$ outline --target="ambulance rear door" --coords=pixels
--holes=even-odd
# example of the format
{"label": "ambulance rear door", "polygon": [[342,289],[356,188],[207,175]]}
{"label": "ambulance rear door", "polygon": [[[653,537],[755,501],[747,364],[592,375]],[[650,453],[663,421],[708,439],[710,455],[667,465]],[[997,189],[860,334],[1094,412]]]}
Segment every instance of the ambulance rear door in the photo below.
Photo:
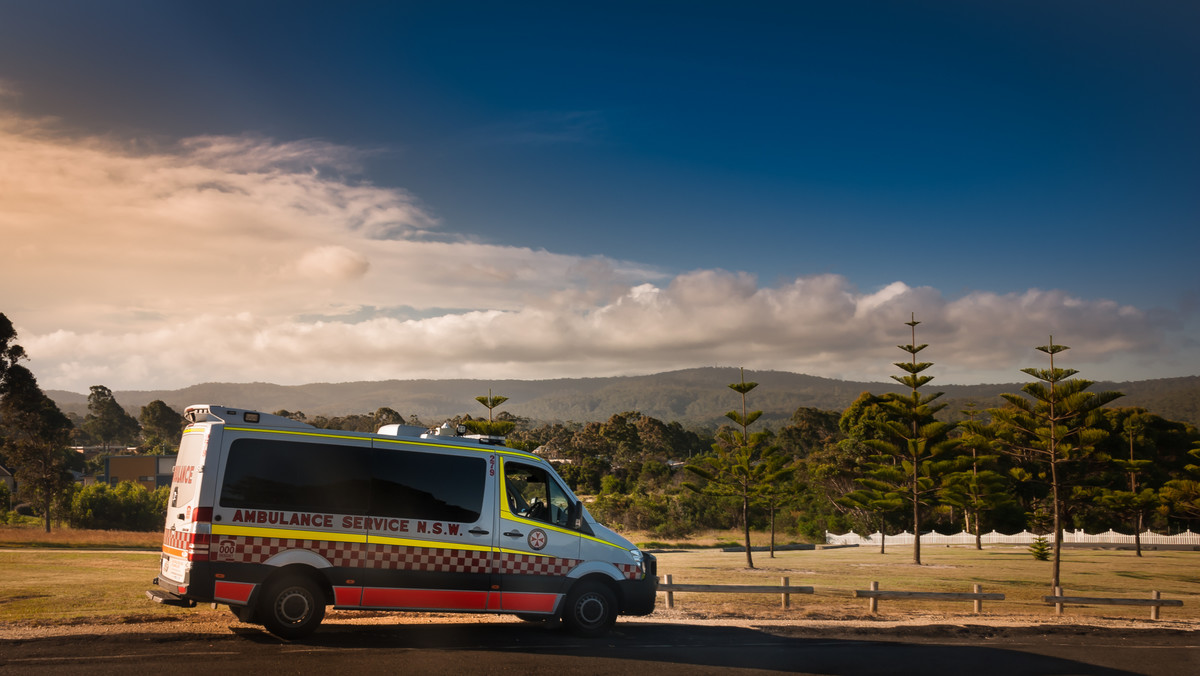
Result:
{"label": "ambulance rear door", "polygon": [[215,473],[209,471],[209,448],[219,448],[222,427],[205,422],[190,425],[184,430],[176,462],[168,501],[160,571],[160,585],[180,594],[186,593],[191,583],[191,573],[196,562],[208,562],[211,536],[212,502],[214,491],[213,480]]}

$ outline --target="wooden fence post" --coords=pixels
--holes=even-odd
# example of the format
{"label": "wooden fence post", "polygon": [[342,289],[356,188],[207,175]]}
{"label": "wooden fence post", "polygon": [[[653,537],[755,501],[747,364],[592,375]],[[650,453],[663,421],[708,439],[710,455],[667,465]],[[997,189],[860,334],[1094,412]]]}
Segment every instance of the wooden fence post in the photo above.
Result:
{"label": "wooden fence post", "polygon": [[[782,594],[782,608],[786,609],[790,608],[790,594],[786,592]],[[789,586],[789,577],[781,577],[781,586],[785,587],[785,588]]]}
{"label": "wooden fence post", "polygon": [[[1063,610],[1064,604],[1061,602],[1056,602],[1055,605],[1055,611],[1056,615],[1063,615]],[[1059,597],[1063,597],[1063,594],[1061,586],[1055,586],[1053,591],[1055,596]]]}
{"label": "wooden fence post", "polygon": [[[1159,614],[1160,606],[1156,605],[1152,605],[1150,611],[1150,620],[1159,620]],[[1159,600],[1161,596],[1160,592],[1156,590],[1151,592],[1151,599],[1155,600]]]}
{"label": "wooden fence post", "polygon": [[[982,599],[977,597],[974,601],[974,614],[982,614]],[[981,584],[973,584],[973,593],[977,594],[981,593]]]}
{"label": "wooden fence post", "polygon": [[[669,609],[674,609],[674,600],[672,591],[667,591],[667,605]],[[672,584],[672,575],[668,574],[665,577],[667,586]]]}
{"label": "wooden fence post", "polygon": [[[878,612],[878,598],[873,596],[869,598],[869,612],[873,614]],[[879,583],[873,580],[870,584],[870,591],[879,591]]]}

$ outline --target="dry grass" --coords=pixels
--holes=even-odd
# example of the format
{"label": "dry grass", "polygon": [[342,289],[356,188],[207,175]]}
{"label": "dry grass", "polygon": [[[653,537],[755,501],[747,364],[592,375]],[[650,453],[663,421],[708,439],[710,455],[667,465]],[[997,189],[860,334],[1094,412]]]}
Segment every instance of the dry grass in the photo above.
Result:
{"label": "dry grass", "polygon": [[166,616],[175,611],[150,602],[144,596],[158,570],[159,556],[156,552],[133,551],[101,553],[26,549],[0,551],[0,625],[9,624],[41,626],[71,624],[83,621],[122,621],[154,615]]}
{"label": "dry grass", "polygon": [[29,547],[44,548],[85,549],[141,549],[157,551],[161,548],[163,536],[162,532],[144,532],[89,530],[55,526],[50,533],[45,533],[43,527],[9,526],[0,526],[0,548],[24,548]]}
{"label": "dry grass", "polygon": [[[746,568],[745,553],[710,550],[663,551],[656,553],[660,575],[672,575],[675,583],[714,584],[777,584],[786,576],[792,586],[814,586],[814,595],[792,595],[792,610],[782,611],[779,595],[676,593],[676,608],[701,617],[796,617],[853,619],[867,616],[867,600],[853,598],[854,590],[866,590],[874,580],[882,590],[911,591],[968,592],[978,583],[984,592],[1004,592],[1006,600],[984,602],[984,613],[1053,618],[1054,608],[1041,600],[1050,590],[1051,563],[1035,561],[1024,547],[990,547],[980,551],[967,547],[925,547],[922,552],[922,566],[913,565],[911,547],[895,547],[880,555],[878,549],[858,547],[777,552],[774,559],[765,552],[753,552],[755,569]],[[1184,600],[1184,608],[1164,608],[1163,618],[1200,620],[1200,553],[1189,551],[1147,551],[1140,559],[1128,550],[1071,549],[1064,552],[1062,582],[1067,595],[1148,598],[1154,589],[1165,597]],[[913,613],[940,612],[970,616],[971,602],[880,601],[880,618],[894,618]],[[1075,616],[1149,618],[1148,608],[1114,606],[1070,607],[1067,612]]]}
{"label": "dry grass", "polygon": [[[671,574],[675,583],[716,584],[778,584],[785,575],[793,586],[813,586],[816,593],[792,595],[790,610],[781,609],[779,595],[676,593],[676,611],[666,611],[665,595],[659,594],[659,617],[686,619],[726,618],[833,621],[915,621],[935,615],[973,622],[970,602],[881,601],[879,616],[867,615],[867,600],[853,598],[854,589],[867,589],[874,580],[885,590],[970,592],[972,584],[981,584],[984,592],[1003,592],[1007,600],[984,602],[985,618],[1011,618],[1017,622],[1054,621],[1053,608],[1040,600],[1049,591],[1050,563],[1035,561],[1023,547],[990,547],[980,551],[965,547],[924,547],[922,567],[911,564],[911,547],[890,547],[885,555],[874,548],[856,548],[780,551],[773,559],[765,552],[753,552],[755,570],[747,569],[744,552],[722,552],[712,546],[738,541],[738,533],[712,532],[676,544],[689,548],[656,552],[660,575]],[[0,627],[163,621],[196,615],[228,614],[205,606],[188,610],[158,606],[143,596],[158,570],[161,534],[58,530],[47,536],[38,529],[0,527],[0,562]],[[1063,585],[1070,595],[1147,597],[1156,589],[1166,598],[1183,599],[1184,608],[1163,608],[1163,619],[1200,622],[1200,551],[1148,551],[1139,559],[1130,551],[1069,549],[1064,552]],[[1142,607],[1098,606],[1067,608],[1072,619],[1121,618],[1148,623],[1148,609]],[[123,552],[79,552],[83,549],[129,549]],[[767,536],[759,533],[753,544],[765,544]],[[653,540],[634,536],[635,543]]]}

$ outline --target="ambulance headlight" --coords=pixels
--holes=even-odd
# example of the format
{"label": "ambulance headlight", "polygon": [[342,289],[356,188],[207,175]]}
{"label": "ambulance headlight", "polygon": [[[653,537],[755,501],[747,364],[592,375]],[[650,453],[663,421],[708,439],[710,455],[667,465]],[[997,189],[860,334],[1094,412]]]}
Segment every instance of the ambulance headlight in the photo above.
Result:
{"label": "ambulance headlight", "polygon": [[644,563],[644,557],[642,553],[638,548],[629,550],[632,557],[635,565],[644,573],[645,572]]}

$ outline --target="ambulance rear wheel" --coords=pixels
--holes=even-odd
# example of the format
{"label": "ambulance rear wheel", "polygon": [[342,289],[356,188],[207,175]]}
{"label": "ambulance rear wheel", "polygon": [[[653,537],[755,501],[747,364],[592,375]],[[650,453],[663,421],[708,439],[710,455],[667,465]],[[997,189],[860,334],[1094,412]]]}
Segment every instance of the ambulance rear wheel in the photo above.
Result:
{"label": "ambulance rear wheel", "polygon": [[598,637],[608,632],[615,622],[617,613],[616,599],[611,589],[603,583],[585,580],[577,583],[568,596],[566,606],[563,613],[563,619],[567,626],[574,634],[584,637]]}
{"label": "ambulance rear wheel", "polygon": [[316,583],[307,577],[299,575],[289,575],[270,582],[265,588],[258,616],[268,631],[282,638],[295,639],[305,637],[317,629],[325,614],[324,595]]}

